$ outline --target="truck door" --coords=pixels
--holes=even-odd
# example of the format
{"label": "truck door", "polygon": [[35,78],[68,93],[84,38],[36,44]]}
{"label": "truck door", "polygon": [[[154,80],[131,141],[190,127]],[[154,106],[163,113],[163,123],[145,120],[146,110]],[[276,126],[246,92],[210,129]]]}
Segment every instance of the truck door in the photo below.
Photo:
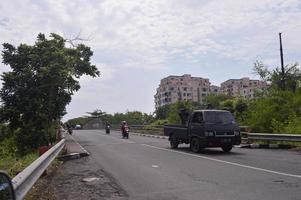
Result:
{"label": "truck door", "polygon": [[189,130],[190,130],[190,136],[195,135],[199,136],[200,137],[204,137],[204,126],[203,113],[201,112],[197,112],[193,113],[193,115],[191,119]]}

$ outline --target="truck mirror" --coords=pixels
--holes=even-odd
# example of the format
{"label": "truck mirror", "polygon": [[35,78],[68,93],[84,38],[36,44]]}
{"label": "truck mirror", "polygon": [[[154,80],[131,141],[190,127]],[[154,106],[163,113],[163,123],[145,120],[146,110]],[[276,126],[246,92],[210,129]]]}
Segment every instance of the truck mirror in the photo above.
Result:
{"label": "truck mirror", "polygon": [[12,183],[10,178],[4,171],[0,171],[0,199],[11,200],[15,200],[15,195]]}

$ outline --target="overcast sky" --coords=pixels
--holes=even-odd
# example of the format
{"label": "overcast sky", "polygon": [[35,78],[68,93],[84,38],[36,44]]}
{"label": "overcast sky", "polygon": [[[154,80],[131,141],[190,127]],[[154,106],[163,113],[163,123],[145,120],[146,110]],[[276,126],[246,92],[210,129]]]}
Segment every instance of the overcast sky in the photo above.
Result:
{"label": "overcast sky", "polygon": [[[295,0],[151,0],[68,0],[64,1],[22,0],[0,0],[0,43],[8,42],[17,45],[21,43],[27,43],[32,44],[40,32],[47,34],[54,32],[71,39],[80,32],[82,37],[90,39],[85,44],[91,47],[94,52],[92,60],[101,72],[101,76],[97,78],[82,77],[80,91],[76,93],[67,109],[68,113],[63,119],[67,119],[83,115],[87,112],[99,108],[109,113],[137,110],[149,113],[154,111],[154,94],[161,79],[169,75],[178,75],[189,74],[210,79],[211,83],[217,85],[228,79],[246,77],[257,78],[252,72],[252,66],[257,59],[273,67],[279,66],[279,53],[278,32],[283,32],[284,55],[286,64],[301,61],[301,0]],[[0,64],[0,73],[8,71],[10,67]]]}

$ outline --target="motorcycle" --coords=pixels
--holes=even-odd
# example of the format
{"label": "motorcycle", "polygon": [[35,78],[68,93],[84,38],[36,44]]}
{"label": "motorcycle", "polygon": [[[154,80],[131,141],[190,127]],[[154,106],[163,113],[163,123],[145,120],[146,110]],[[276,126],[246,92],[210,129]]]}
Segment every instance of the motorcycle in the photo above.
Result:
{"label": "motorcycle", "polygon": [[124,140],[125,138],[128,139],[129,137],[129,127],[128,126],[124,126],[122,132],[122,136]]}
{"label": "motorcycle", "polygon": [[110,134],[110,126],[108,124],[105,128],[106,132],[106,134]]}

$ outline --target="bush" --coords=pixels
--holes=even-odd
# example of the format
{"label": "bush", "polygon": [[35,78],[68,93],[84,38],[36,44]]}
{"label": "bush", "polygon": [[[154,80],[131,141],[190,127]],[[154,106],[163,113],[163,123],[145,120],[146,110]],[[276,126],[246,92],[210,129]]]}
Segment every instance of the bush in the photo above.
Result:
{"label": "bush", "polygon": [[8,127],[4,124],[0,124],[0,142],[4,140],[4,139],[9,133]]}
{"label": "bush", "polygon": [[15,139],[12,135],[11,137],[7,137],[2,141],[0,143],[0,156],[1,158],[6,157],[14,157],[16,154],[17,150],[15,142]]}
{"label": "bush", "polygon": [[272,92],[269,96],[259,99],[253,101],[249,104],[246,118],[245,123],[249,125],[253,129],[251,130],[255,132],[292,133],[299,133],[300,122],[301,112],[301,93],[295,93],[287,91]]}

